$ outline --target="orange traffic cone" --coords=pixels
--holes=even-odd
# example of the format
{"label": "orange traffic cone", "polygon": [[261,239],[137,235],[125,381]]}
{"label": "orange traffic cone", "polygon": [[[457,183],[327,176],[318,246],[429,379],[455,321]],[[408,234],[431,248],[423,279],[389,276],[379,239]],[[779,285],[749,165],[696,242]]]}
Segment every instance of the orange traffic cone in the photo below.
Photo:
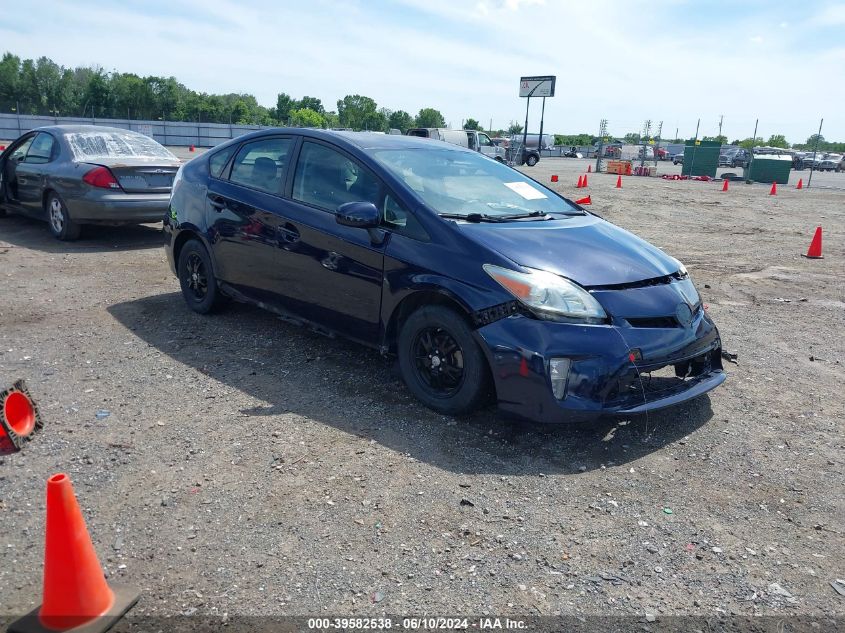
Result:
{"label": "orange traffic cone", "polygon": [[776,195],[777,195],[777,183],[775,182],[773,182],[770,191],[769,195],[773,196]]}
{"label": "orange traffic cone", "polygon": [[617,188],[622,188],[622,179],[621,175],[619,175],[617,180],[616,187]]}
{"label": "orange traffic cone", "polygon": [[587,187],[588,185],[588,177],[585,173],[583,176],[583,187]]}
{"label": "orange traffic cone", "polygon": [[195,147],[194,145],[190,145],[189,150],[189,152],[195,152]]}
{"label": "orange traffic cone", "polygon": [[43,424],[38,409],[23,380],[19,380],[8,389],[0,393],[0,435],[0,448],[15,451],[20,450],[25,439],[29,438],[36,429],[42,428]]}
{"label": "orange traffic cone", "polygon": [[588,164],[588,168],[587,172],[590,173],[592,172],[591,166],[592,165]]}
{"label": "orange traffic cone", "polygon": [[729,183],[728,179],[724,179],[722,190],[724,192],[728,191],[729,189]]}
{"label": "orange traffic cone", "polygon": [[62,473],[49,477],[47,484],[45,557],[42,606],[10,625],[9,633],[44,633],[51,631],[83,630],[87,633],[101,633],[112,627],[138,600],[138,592],[124,588],[110,587],[106,582],[68,476]]}
{"label": "orange traffic cone", "polygon": [[799,180],[796,186],[796,190],[797,188],[798,190],[803,189],[803,179],[801,178],[799,178]]}
{"label": "orange traffic cone", "polygon": [[558,176],[557,174],[553,174],[551,177],[551,182],[558,182],[559,180]]}
{"label": "orange traffic cone", "polygon": [[576,200],[575,203],[581,205],[591,205],[591,196],[586,196],[586,197]]}
{"label": "orange traffic cone", "polygon": [[582,188],[583,186],[583,176],[579,176],[578,179],[577,183],[576,188]]}
{"label": "orange traffic cone", "polygon": [[815,233],[807,252],[805,256],[806,258],[819,259],[823,258],[822,251],[822,226],[817,226]]}

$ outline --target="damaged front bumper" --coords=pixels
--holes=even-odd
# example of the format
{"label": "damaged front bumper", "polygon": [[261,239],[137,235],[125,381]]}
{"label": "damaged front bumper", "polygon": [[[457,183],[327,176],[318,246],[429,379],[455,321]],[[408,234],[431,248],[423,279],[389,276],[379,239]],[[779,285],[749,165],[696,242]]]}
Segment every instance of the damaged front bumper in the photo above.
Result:
{"label": "damaged front bumper", "polygon": [[[544,321],[521,314],[512,315],[476,329],[476,334],[489,361],[500,409],[523,418],[548,423],[589,420],[604,415],[628,415],[669,407],[704,394],[724,382],[719,333],[715,325],[703,309],[698,308],[688,326],[664,327],[633,327],[624,318],[607,325],[585,325]],[[569,359],[558,366],[567,368],[566,376],[551,369],[551,362]],[[553,379],[561,382],[554,389]]]}

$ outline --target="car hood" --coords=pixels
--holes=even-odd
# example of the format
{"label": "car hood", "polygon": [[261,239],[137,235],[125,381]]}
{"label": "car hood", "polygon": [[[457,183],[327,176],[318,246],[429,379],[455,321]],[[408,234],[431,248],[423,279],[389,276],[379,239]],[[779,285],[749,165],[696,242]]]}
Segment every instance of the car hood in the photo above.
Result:
{"label": "car hood", "polygon": [[459,230],[476,242],[500,253],[521,266],[553,272],[587,287],[626,284],[669,275],[678,271],[679,262],[651,244],[627,231],[592,215],[585,215],[545,221],[518,221],[498,224],[486,223],[458,223]]}

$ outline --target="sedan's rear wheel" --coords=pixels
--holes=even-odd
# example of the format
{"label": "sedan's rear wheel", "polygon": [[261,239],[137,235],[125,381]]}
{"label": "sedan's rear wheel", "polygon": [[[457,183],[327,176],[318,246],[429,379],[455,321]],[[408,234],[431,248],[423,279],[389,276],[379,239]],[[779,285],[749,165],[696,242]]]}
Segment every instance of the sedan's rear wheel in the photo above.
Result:
{"label": "sedan's rear wheel", "polygon": [[190,309],[201,314],[207,314],[219,308],[223,300],[223,296],[220,291],[215,278],[210,257],[203,244],[196,240],[190,240],[183,247],[179,256],[178,269],[180,285],[184,299]]}
{"label": "sedan's rear wheel", "polygon": [[403,379],[415,396],[431,409],[447,415],[461,415],[471,412],[479,406],[488,394],[488,370],[485,358],[465,320],[453,310],[438,305],[419,309],[406,320],[399,334],[398,347],[399,364]]}
{"label": "sedan's rear wheel", "polygon": [[71,241],[79,238],[81,231],[81,226],[70,218],[67,208],[57,194],[51,193],[48,197],[46,203],[47,218],[49,228],[54,237],[63,241]]}

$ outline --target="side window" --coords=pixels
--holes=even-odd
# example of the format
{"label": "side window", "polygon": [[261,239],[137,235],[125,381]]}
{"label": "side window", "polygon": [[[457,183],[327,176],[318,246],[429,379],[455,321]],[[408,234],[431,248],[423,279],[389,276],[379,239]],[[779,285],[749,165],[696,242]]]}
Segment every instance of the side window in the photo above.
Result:
{"label": "side window", "polygon": [[51,161],[55,144],[55,141],[51,135],[43,132],[37,135],[31,144],[23,162],[37,164],[43,164]]}
{"label": "side window", "polygon": [[221,178],[223,170],[234,152],[237,148],[237,146],[233,146],[215,153],[209,159],[209,170],[211,175],[216,178]]}
{"label": "side window", "polygon": [[305,141],[302,146],[295,174],[292,194],[294,199],[333,212],[343,203],[357,201],[369,201],[379,207],[380,182],[374,175],[362,166],[346,157],[337,151],[321,144]]}
{"label": "side window", "polygon": [[294,141],[289,138],[269,138],[256,141],[243,145],[236,155],[229,180],[232,182],[274,194],[281,194],[290,151]]}
{"label": "side window", "polygon": [[489,137],[485,134],[479,134],[478,137],[480,146],[489,146],[493,145],[493,144]]}
{"label": "side window", "polygon": [[34,136],[27,139],[19,146],[13,151],[9,158],[11,160],[18,159],[22,159],[26,156],[27,152],[32,144],[34,140],[35,136]]}
{"label": "side window", "polygon": [[468,146],[471,150],[476,148],[475,135],[473,132],[467,132],[468,142]]}
{"label": "side window", "polygon": [[386,228],[390,229],[400,234],[419,240],[428,240],[429,236],[417,220],[414,215],[407,212],[404,209],[389,193],[384,197],[383,212],[383,222]]}

